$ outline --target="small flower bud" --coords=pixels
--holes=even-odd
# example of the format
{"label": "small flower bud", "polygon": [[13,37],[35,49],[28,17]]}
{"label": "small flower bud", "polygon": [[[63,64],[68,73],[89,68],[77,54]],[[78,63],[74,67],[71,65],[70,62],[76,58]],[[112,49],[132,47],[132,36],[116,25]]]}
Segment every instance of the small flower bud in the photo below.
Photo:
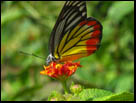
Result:
{"label": "small flower bud", "polygon": [[81,85],[77,84],[75,85],[73,85],[70,87],[70,91],[75,94],[79,94],[83,89],[83,87]]}

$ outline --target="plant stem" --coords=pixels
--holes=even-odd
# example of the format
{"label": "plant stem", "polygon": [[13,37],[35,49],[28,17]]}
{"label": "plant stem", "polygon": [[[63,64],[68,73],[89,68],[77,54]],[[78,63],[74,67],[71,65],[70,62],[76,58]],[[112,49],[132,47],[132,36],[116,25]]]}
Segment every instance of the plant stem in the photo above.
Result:
{"label": "plant stem", "polygon": [[63,87],[66,95],[67,93],[68,95],[69,90],[68,90],[66,82],[68,81],[66,79],[65,81],[61,81]]}

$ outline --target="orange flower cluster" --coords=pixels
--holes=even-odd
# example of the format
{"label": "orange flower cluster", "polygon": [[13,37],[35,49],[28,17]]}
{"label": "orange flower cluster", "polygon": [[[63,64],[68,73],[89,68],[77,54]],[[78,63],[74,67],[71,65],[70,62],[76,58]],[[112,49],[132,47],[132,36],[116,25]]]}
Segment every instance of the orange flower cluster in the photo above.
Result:
{"label": "orange flower cluster", "polygon": [[58,64],[55,62],[51,62],[49,66],[44,66],[44,69],[46,70],[41,71],[40,74],[45,75],[47,75],[51,77],[55,78],[59,80],[65,80],[70,76],[75,73],[75,72],[77,69],[77,67],[81,67],[80,62],[74,63],[73,64],[70,60],[69,62],[65,62],[64,64]]}

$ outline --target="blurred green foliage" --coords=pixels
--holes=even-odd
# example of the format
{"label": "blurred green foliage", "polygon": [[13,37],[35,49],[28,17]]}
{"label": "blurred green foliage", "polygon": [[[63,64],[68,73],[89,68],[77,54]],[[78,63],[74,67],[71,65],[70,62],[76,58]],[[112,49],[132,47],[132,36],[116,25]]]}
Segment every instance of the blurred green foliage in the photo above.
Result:
{"label": "blurred green foliage", "polygon": [[[1,62],[2,66],[1,73],[1,100],[47,100],[47,98],[53,90],[62,91],[63,90],[59,82],[52,79],[46,76],[40,75],[40,71],[43,70],[43,65],[46,61],[38,58],[20,54],[19,51],[23,51],[29,53],[33,53],[46,58],[49,52],[48,45],[49,37],[58,16],[63,6],[64,2],[62,1],[42,1],[25,2],[13,1],[7,1],[5,2],[1,2]],[[88,17],[92,16],[98,19],[102,23],[103,27],[103,36],[101,46],[99,50],[94,54],[88,57],[80,59],[81,64],[83,67],[78,69],[76,73],[72,77],[69,81],[74,81],[75,83],[79,83],[86,88],[99,88],[112,91],[113,92],[118,92],[125,91],[134,92],[134,1],[107,1],[103,2],[97,1],[92,1],[87,3],[87,12]]]}

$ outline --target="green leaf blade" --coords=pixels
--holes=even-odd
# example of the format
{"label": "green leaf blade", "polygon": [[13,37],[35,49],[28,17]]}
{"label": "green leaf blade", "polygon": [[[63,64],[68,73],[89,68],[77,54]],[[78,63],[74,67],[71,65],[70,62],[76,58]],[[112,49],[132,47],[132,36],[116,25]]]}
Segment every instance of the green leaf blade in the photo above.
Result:
{"label": "green leaf blade", "polygon": [[99,97],[108,96],[112,94],[112,92],[104,90],[98,89],[84,89],[79,95],[80,98],[85,101],[90,101],[94,99]]}
{"label": "green leaf blade", "polygon": [[94,101],[134,101],[134,95],[135,94],[126,92],[123,92],[119,93],[108,96],[101,98],[95,98]]}

